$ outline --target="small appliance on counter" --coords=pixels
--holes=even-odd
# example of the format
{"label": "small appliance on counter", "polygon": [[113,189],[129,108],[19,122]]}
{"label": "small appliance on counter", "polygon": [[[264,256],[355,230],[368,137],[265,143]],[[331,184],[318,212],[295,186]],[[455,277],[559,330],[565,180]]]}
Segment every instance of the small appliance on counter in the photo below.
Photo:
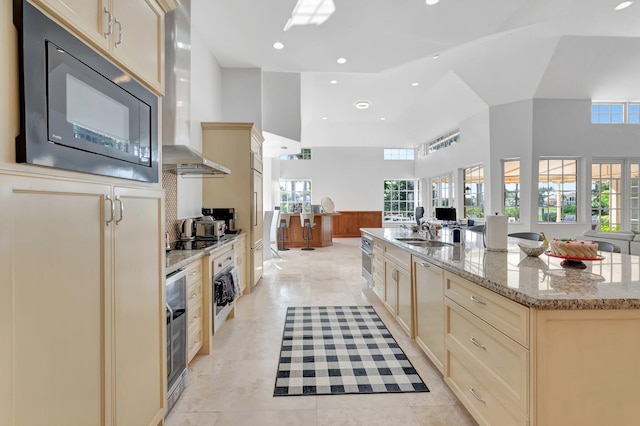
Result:
{"label": "small appliance on counter", "polygon": [[224,238],[226,228],[227,228],[226,224],[224,220],[216,220],[211,216],[205,216],[201,219],[196,220],[195,225],[196,233],[195,235],[197,239],[216,239]]}
{"label": "small appliance on counter", "polygon": [[181,224],[180,235],[180,239],[184,241],[189,241],[195,239],[195,220],[190,218],[189,218],[182,221]]}
{"label": "small appliance on counter", "polygon": [[202,214],[206,216],[211,216],[217,220],[221,220],[225,222],[226,228],[225,233],[230,234],[238,234],[241,230],[235,228],[236,218],[237,220],[235,209],[233,208],[206,208],[202,207]]}

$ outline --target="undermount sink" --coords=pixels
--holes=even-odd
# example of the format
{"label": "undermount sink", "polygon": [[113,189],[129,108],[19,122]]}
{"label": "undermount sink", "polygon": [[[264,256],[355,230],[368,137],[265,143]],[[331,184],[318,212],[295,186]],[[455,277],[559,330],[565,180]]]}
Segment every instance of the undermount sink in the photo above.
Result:
{"label": "undermount sink", "polygon": [[408,244],[420,247],[427,247],[425,248],[434,247],[444,247],[453,246],[453,244],[446,242],[434,240],[423,240],[419,241],[418,240],[414,241],[404,241]]}
{"label": "undermount sink", "polygon": [[412,237],[397,237],[395,238],[397,241],[408,242],[424,242],[429,241],[424,238]]}

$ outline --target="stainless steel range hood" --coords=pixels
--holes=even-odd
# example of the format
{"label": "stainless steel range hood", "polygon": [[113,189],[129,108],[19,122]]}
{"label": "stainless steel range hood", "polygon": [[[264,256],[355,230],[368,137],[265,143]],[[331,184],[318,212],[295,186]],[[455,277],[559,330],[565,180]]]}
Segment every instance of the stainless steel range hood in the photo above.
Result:
{"label": "stainless steel range hood", "polygon": [[202,154],[190,147],[185,145],[162,145],[163,170],[167,170],[175,173],[179,175],[225,175],[231,173],[230,169],[205,158]]}
{"label": "stainless steel range hood", "polygon": [[163,99],[163,116],[162,130],[163,136],[162,157],[163,171],[170,171],[179,175],[207,176],[212,175],[222,176],[231,173],[229,169],[206,158],[199,152],[191,147],[190,127],[191,121],[190,107],[191,63],[191,26],[190,22],[191,6],[191,0],[180,0],[180,6],[172,11],[167,13],[165,17],[165,95]]}

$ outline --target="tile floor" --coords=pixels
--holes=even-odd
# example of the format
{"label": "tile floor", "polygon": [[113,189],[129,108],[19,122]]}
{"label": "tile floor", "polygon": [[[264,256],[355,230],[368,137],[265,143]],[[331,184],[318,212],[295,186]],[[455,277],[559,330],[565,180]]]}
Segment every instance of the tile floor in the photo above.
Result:
{"label": "tile floor", "polygon": [[[235,318],[228,320],[213,338],[213,350],[210,355],[196,356],[189,366],[188,386],[166,419],[166,426],[195,425],[199,426],[288,425],[320,426],[327,425],[403,425],[453,425],[460,426],[476,424],[444,383],[442,377],[417,345],[405,335],[395,320],[372,292],[366,288],[366,283],[361,276],[361,255],[358,238],[334,239],[334,246],[308,251],[297,249],[280,252],[281,258],[267,261],[263,278],[252,293],[238,300]],[[426,393],[272,397],[284,322],[287,306],[323,306],[354,305],[373,305],[431,391]]]}

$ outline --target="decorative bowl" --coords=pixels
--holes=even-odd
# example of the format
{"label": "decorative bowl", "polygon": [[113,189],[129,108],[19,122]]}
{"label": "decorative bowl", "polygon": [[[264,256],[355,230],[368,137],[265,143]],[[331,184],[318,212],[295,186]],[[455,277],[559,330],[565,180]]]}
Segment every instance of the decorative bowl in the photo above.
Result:
{"label": "decorative bowl", "polygon": [[539,256],[547,250],[549,246],[547,245],[535,246],[529,246],[522,243],[518,243],[518,245],[523,252],[528,256],[537,257]]}

